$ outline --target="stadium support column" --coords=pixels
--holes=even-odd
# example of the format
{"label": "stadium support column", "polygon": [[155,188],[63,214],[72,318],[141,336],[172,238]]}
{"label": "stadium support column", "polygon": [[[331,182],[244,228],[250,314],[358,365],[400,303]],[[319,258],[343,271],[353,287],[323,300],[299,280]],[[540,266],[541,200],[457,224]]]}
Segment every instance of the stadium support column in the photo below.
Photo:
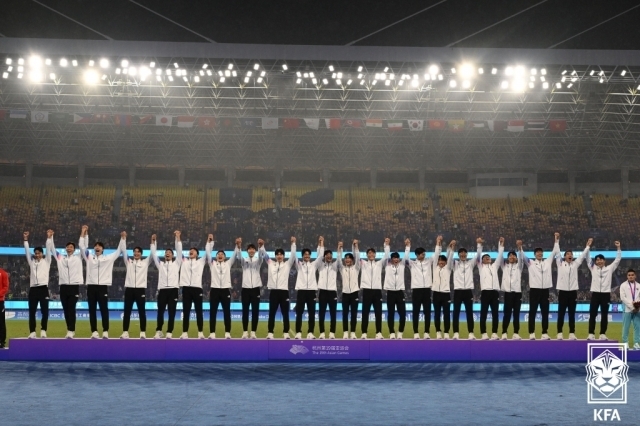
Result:
{"label": "stadium support column", "polygon": [[129,186],[133,187],[134,185],[135,187],[136,174],[136,170],[135,166],[130,166],[129,169]]}
{"label": "stadium support column", "polygon": [[377,187],[377,171],[376,169],[372,169],[370,173],[371,187],[372,189],[376,189]]}
{"label": "stadium support column", "polygon": [[233,187],[236,171],[233,167],[228,167],[225,169],[225,173],[227,180],[227,187]]}
{"label": "stadium support column", "polygon": [[178,171],[178,175],[179,181],[178,183],[180,187],[184,187],[185,183],[185,168],[184,166],[180,166]]}
{"label": "stadium support column", "polygon": [[78,167],[78,186],[82,188],[85,186],[85,165],[83,164],[79,164]]}
{"label": "stadium support column", "polygon": [[568,173],[569,187],[569,192],[570,196],[574,196],[576,193],[576,177],[577,173],[574,171],[569,171]]}
{"label": "stadium support column", "polygon": [[622,199],[624,200],[628,199],[629,195],[629,168],[627,167],[622,167],[621,171],[622,191]]}
{"label": "stadium support column", "polygon": [[419,170],[419,189],[421,190],[425,190],[425,171],[424,167],[420,167]]}
{"label": "stadium support column", "polygon": [[322,172],[323,188],[329,188],[330,179],[331,175],[330,171],[327,169],[323,169]]}
{"label": "stadium support column", "polygon": [[26,164],[25,175],[25,185],[27,188],[31,188],[32,186],[33,165],[32,163],[28,163]]}

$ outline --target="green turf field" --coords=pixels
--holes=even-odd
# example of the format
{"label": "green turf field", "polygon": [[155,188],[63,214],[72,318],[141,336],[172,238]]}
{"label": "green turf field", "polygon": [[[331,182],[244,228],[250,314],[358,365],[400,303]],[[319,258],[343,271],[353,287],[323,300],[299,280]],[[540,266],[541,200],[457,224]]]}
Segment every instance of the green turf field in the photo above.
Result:
{"label": "green turf field", "polygon": [[[7,322],[7,339],[28,337],[28,320],[12,320]],[[47,332],[49,338],[63,338],[66,333],[65,321],[55,320],[49,322]],[[90,332],[89,321],[77,321],[76,328],[76,338],[90,338]],[[609,323],[607,335],[610,339],[620,340],[622,323]],[[122,332],[122,321],[111,320],[109,334],[111,338],[118,338]],[[588,325],[584,323],[576,323],[576,334],[579,339],[586,339],[588,332]],[[240,338],[242,334],[242,326],[240,322],[232,322],[232,338]],[[139,335],[139,321],[132,321],[129,331],[131,337],[136,339]],[[260,339],[266,337],[267,331],[267,324],[265,320],[259,323],[257,335]],[[156,321],[147,321],[147,338],[152,338],[155,333]],[[178,338],[182,332],[182,321],[175,321],[173,337]],[[411,323],[407,322],[404,333],[405,340],[414,336]],[[194,321],[190,321],[189,337],[197,338],[197,329]],[[277,321],[274,334],[276,338],[282,338],[282,323]],[[549,329],[549,336],[553,339],[557,337],[556,325],[550,322]],[[460,323],[461,338],[466,338],[468,334],[465,321]],[[224,334],[222,321],[217,321],[217,337],[222,338]],[[528,338],[527,325],[521,323],[520,336],[524,339]],[[336,337],[341,338],[343,333],[342,325],[338,323]],[[374,324],[369,323],[369,339],[374,337]],[[209,323],[205,321],[204,328],[205,337],[209,335]],[[383,335],[388,338],[388,329],[387,324],[383,322]],[[479,325],[476,321],[475,330],[476,337],[480,338]],[[541,333],[541,327],[538,322],[536,329],[536,334],[539,339]],[[432,323],[430,332],[431,338],[435,338],[435,330]],[[565,322],[564,333],[565,340],[568,336],[568,326]],[[307,334],[306,322],[303,326],[303,337]],[[319,335],[317,322],[315,336]],[[98,322],[100,334],[102,331],[100,321]],[[40,331],[38,322],[37,334],[39,337]],[[421,336],[424,325],[420,324]],[[510,327],[509,337],[511,337],[512,327]],[[597,325],[596,332],[600,331]],[[166,333],[166,321],[164,330]],[[502,333],[500,328],[498,334]],[[325,326],[328,328],[328,321]]]}

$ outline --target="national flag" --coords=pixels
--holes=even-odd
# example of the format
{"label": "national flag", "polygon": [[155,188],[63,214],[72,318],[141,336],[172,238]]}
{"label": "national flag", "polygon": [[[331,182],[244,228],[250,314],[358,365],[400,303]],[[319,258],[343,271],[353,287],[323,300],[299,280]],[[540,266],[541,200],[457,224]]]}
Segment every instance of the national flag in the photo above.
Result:
{"label": "national flag", "polygon": [[156,115],[156,126],[172,126],[173,116],[165,115]]}
{"label": "national flag", "polygon": [[448,127],[450,131],[455,132],[460,132],[464,131],[465,125],[465,121],[463,120],[448,120]]}
{"label": "national flag", "polygon": [[439,120],[430,120],[428,121],[429,129],[432,130],[444,130],[446,127],[447,123],[445,120],[441,120],[437,119]]}
{"label": "national flag", "polygon": [[319,125],[320,119],[316,118],[305,118],[304,121],[306,125],[309,129],[317,130],[319,129]]}
{"label": "national flag", "polygon": [[399,131],[403,129],[403,121],[399,120],[387,120],[387,129],[390,131]]}
{"label": "national flag", "polygon": [[240,126],[243,128],[255,128],[260,126],[261,124],[261,119],[257,118],[241,118],[240,121]]}
{"label": "national flag", "polygon": [[362,120],[358,119],[345,119],[347,120],[343,120],[343,124],[345,127],[360,128],[362,127]]}
{"label": "national flag", "polygon": [[562,132],[566,130],[567,129],[567,125],[566,120],[549,120],[549,128],[551,132]]}
{"label": "national flag", "polygon": [[49,121],[49,112],[43,111],[31,111],[31,122],[34,123],[48,123]]}
{"label": "national flag", "polygon": [[299,119],[295,118],[287,118],[283,119],[283,128],[288,129],[294,129],[299,128]]}
{"label": "national flag", "polygon": [[511,120],[508,122],[507,131],[510,132],[522,132],[524,131],[525,121],[523,120]]}
{"label": "national flag", "polygon": [[213,117],[206,116],[202,116],[197,118],[197,126],[201,128],[214,128],[215,126],[215,118]]}
{"label": "national flag", "polygon": [[74,113],[73,118],[73,122],[76,124],[89,124],[98,122],[105,122],[109,116],[105,114],[81,113]]}
{"label": "national flag", "polygon": [[278,118],[270,117],[263,117],[262,120],[262,129],[278,129],[278,126],[279,122]]}
{"label": "national flag", "polygon": [[546,127],[546,122],[543,120],[530,120],[526,122],[525,126],[525,130],[530,131],[544,131]]}
{"label": "national flag", "polygon": [[95,123],[107,123],[111,121],[111,118],[112,116],[108,114],[94,114],[92,118],[92,122]]}
{"label": "national flag", "polygon": [[188,128],[192,128],[194,125],[195,117],[191,116],[178,116],[177,121],[177,127]]}
{"label": "national flag", "polygon": [[472,121],[468,122],[468,127],[474,129],[485,129],[486,127],[486,122],[484,121]]}
{"label": "national flag", "polygon": [[10,112],[9,117],[12,119],[26,119],[28,112],[29,111],[23,110],[10,110]]}
{"label": "national flag", "polygon": [[508,123],[507,121],[501,120],[490,120],[486,122],[488,126],[490,131],[492,131],[497,132],[506,130]]}
{"label": "national flag", "polygon": [[0,121],[3,121],[5,119],[7,111],[5,110],[0,110]]}
{"label": "national flag", "polygon": [[114,123],[116,126],[125,127],[130,127],[132,123],[132,116],[130,115],[122,114],[120,115],[114,115]]}
{"label": "national flag", "polygon": [[59,124],[69,123],[69,114],[64,112],[51,112],[53,113],[49,113],[49,122]]}
{"label": "national flag", "polygon": [[325,119],[325,124],[327,129],[340,129],[341,127],[341,120],[337,118],[333,118],[329,119]]}
{"label": "national flag", "polygon": [[152,123],[155,118],[155,116],[150,114],[146,115],[140,116],[139,115],[137,121],[139,125],[143,125]]}
{"label": "national flag", "polygon": [[233,127],[235,122],[233,118],[225,117],[227,118],[222,118],[218,119],[218,123],[223,127]]}
{"label": "national flag", "polygon": [[381,119],[367,119],[366,122],[366,127],[371,127],[382,128],[383,124],[383,120]]}
{"label": "national flag", "polygon": [[422,131],[424,127],[424,120],[408,120],[409,129],[412,131]]}

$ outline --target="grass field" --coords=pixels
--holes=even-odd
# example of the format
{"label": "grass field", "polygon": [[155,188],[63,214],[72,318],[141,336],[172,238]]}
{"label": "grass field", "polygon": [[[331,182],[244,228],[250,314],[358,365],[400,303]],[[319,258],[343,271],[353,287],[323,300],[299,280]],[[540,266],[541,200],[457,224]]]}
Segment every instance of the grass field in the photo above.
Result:
{"label": "grass field", "polygon": [[[7,339],[28,337],[28,320],[12,320],[7,322]],[[63,338],[66,333],[65,321],[55,320],[49,321],[47,333],[49,338]],[[88,321],[77,321],[76,328],[76,338],[90,338],[90,327]],[[607,335],[610,339],[621,340],[622,323],[609,323]],[[111,320],[109,334],[111,338],[119,338],[122,332],[122,321]],[[579,339],[586,339],[588,332],[588,325],[584,323],[576,323],[576,334]],[[232,338],[240,338],[242,334],[242,326],[240,322],[232,322]],[[130,326],[129,333],[132,338],[138,338],[140,329],[138,321],[132,321]],[[267,333],[267,325],[265,320],[259,324],[257,334],[258,338],[265,338]],[[155,333],[156,321],[147,321],[147,338],[152,338]],[[413,332],[411,323],[407,322],[403,335],[405,339],[413,338]],[[178,338],[182,332],[182,321],[175,321],[173,337]],[[190,321],[189,338],[197,338],[197,328],[194,321]],[[466,338],[468,334],[466,323],[460,322],[460,338]],[[276,338],[282,338],[282,323],[277,321],[274,334]],[[553,339],[557,337],[556,324],[549,323],[549,336]],[[519,334],[524,339],[528,338],[527,324],[521,324]],[[217,337],[222,338],[224,334],[222,321],[217,321]],[[373,339],[375,328],[370,321],[368,336]],[[340,322],[337,326],[336,337],[341,338],[343,333]],[[389,334],[387,324],[383,322],[383,334],[387,339]],[[204,328],[205,337],[209,335],[209,323],[205,321]],[[539,339],[541,333],[541,326],[538,322],[536,329],[536,334]],[[476,337],[480,338],[479,325],[476,321],[475,330]],[[432,323],[430,333],[431,338],[435,338],[435,330]],[[568,326],[565,322],[564,333],[565,340],[568,336]],[[307,331],[306,323],[303,323],[303,336],[306,337]],[[318,326],[316,322],[315,336],[319,335]],[[100,322],[98,322],[100,334],[102,330]],[[38,322],[37,335],[39,336],[40,330]],[[512,327],[510,327],[509,338],[512,333]],[[420,327],[422,337],[423,323]],[[166,322],[163,330],[166,332]],[[325,326],[328,330],[328,321]],[[596,332],[600,331],[597,325]]]}

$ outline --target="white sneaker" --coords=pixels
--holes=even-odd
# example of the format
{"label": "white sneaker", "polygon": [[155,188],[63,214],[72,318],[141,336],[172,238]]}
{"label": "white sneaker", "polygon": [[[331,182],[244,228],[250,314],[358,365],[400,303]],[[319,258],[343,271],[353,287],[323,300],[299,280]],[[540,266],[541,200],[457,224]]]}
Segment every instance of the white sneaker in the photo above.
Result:
{"label": "white sneaker", "polygon": [[320,333],[319,338],[320,339],[325,339],[325,333],[323,332],[324,333]]}
{"label": "white sneaker", "polygon": [[519,334],[515,334],[515,332],[512,337],[512,340],[522,340],[522,339]]}
{"label": "white sneaker", "polygon": [[414,339],[420,339],[420,337],[419,333],[414,333]]}
{"label": "white sneaker", "polygon": [[634,350],[640,350],[640,343],[635,343],[633,347]]}
{"label": "white sneaker", "polygon": [[563,335],[562,333],[558,333],[557,338],[557,340],[563,340]]}
{"label": "white sneaker", "polygon": [[248,339],[249,335],[247,331],[244,331],[242,335],[242,339]]}
{"label": "white sneaker", "polygon": [[289,339],[291,338],[289,332],[285,332],[287,333],[284,333],[283,338],[288,340]]}
{"label": "white sneaker", "polygon": [[216,339],[215,332],[213,332],[208,336],[208,340],[209,339],[211,340]]}
{"label": "white sneaker", "polygon": [[205,339],[205,337],[203,333],[204,332],[198,332],[197,338],[200,339]]}
{"label": "white sneaker", "polygon": [[231,339],[231,334],[229,332],[225,332],[225,339]]}
{"label": "white sneaker", "polygon": [[154,339],[159,339],[163,338],[163,334],[162,331],[156,331],[155,336],[154,334]]}
{"label": "white sneaker", "polygon": [[[356,339],[357,339],[356,333],[355,332],[351,332],[351,339],[355,340]],[[366,336],[365,337],[366,339]]]}
{"label": "white sneaker", "polygon": [[439,331],[437,332],[436,333],[436,338],[437,340],[441,340],[443,337],[441,332]]}
{"label": "white sneaker", "polygon": [[139,338],[142,339],[146,339],[146,332],[140,332],[140,334]]}
{"label": "white sneaker", "polygon": [[102,338],[105,339],[109,339],[109,336],[108,331],[103,331]]}
{"label": "white sneaker", "polygon": [[253,339],[257,339],[257,337],[254,331],[252,331],[250,335],[250,338]]}
{"label": "white sneaker", "polygon": [[382,340],[384,339],[382,333],[377,333],[375,337],[376,340]]}
{"label": "white sneaker", "polygon": [[167,333],[166,335],[166,339],[172,339],[172,333]]}
{"label": "white sneaker", "polygon": [[401,332],[397,332],[396,335],[396,339],[403,339],[403,333]]}
{"label": "white sneaker", "polygon": [[47,334],[45,330],[41,330],[40,337],[43,338],[47,338]]}
{"label": "white sneaker", "polygon": [[389,339],[394,340],[396,339],[396,337],[395,333],[391,332],[393,333],[390,333]]}
{"label": "white sneaker", "polygon": [[492,336],[491,334],[490,340],[498,340],[498,335],[496,333],[492,333]]}
{"label": "white sneaker", "polygon": [[98,339],[99,337],[99,335],[97,331],[94,331],[91,336],[91,339]]}
{"label": "white sneaker", "polygon": [[449,340],[450,338],[449,333],[444,333],[444,338],[445,340]]}
{"label": "white sneaker", "polygon": [[29,334],[28,339],[36,339],[37,337],[35,332],[33,332]]}
{"label": "white sneaker", "polygon": [[300,332],[299,332],[295,334],[294,339],[302,339],[301,334]]}
{"label": "white sneaker", "polygon": [[129,333],[125,331],[125,333],[124,331],[120,337],[120,339],[129,339]]}
{"label": "white sneaker", "polygon": [[483,333],[481,336],[481,340],[489,340],[489,337],[487,333]]}
{"label": "white sneaker", "polygon": [[459,332],[458,334],[457,332],[453,334],[453,340],[459,340]]}
{"label": "white sneaker", "polygon": [[508,336],[507,333],[503,333],[501,337],[501,340],[508,340]]}
{"label": "white sneaker", "polygon": [[604,334],[600,334],[599,339],[600,340],[606,340],[604,341],[608,340],[607,336]]}
{"label": "white sneaker", "polygon": [[346,332],[346,330],[343,334],[343,339],[349,339],[349,332]]}
{"label": "white sneaker", "polygon": [[470,333],[468,339],[469,340],[477,340],[474,334],[472,333]]}
{"label": "white sneaker", "polygon": [[330,332],[329,337],[329,339],[335,339],[335,334]]}
{"label": "white sneaker", "polygon": [[67,339],[73,339],[75,336],[75,332],[69,331],[68,331],[65,337]]}
{"label": "white sneaker", "polygon": [[427,332],[426,332],[423,334],[423,338],[426,340],[430,340],[430,334]]}
{"label": "white sneaker", "polygon": [[535,333],[531,333],[529,337],[529,340],[536,340],[536,338]]}
{"label": "white sneaker", "polygon": [[595,340],[595,335],[593,334],[589,334],[587,338],[587,340]]}
{"label": "white sneaker", "polygon": [[180,339],[189,339],[189,337],[187,332],[183,332],[180,337]]}
{"label": "white sneaker", "polygon": [[577,338],[574,333],[570,333],[569,336],[568,340],[577,340]]}
{"label": "white sneaker", "polygon": [[548,334],[547,333],[544,333],[543,335],[542,333],[541,340],[550,340],[550,338]]}
{"label": "white sneaker", "polygon": [[314,340],[312,339],[316,339],[315,338],[314,334],[309,332],[307,335],[307,339]]}
{"label": "white sneaker", "polygon": [[363,340],[367,340],[368,338],[366,333],[364,333],[361,335],[361,339]]}
{"label": "white sneaker", "polygon": [[268,333],[267,337],[265,338],[270,340],[273,339],[274,339],[273,334],[274,333]]}

